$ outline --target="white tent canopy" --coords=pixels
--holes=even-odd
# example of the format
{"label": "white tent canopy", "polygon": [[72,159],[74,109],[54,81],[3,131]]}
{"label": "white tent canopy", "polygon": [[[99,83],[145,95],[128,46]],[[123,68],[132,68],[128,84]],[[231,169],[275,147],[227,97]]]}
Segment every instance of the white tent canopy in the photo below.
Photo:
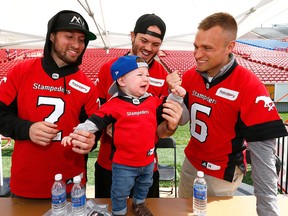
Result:
{"label": "white tent canopy", "polygon": [[146,13],[154,13],[162,18],[166,22],[167,30],[162,49],[174,49],[189,50],[193,49],[193,37],[196,31],[198,23],[205,17],[212,13],[221,11],[228,12],[234,16],[239,24],[239,37],[256,27],[287,23],[288,17],[288,5],[285,0],[216,0],[183,0],[179,1],[155,0],[147,0],[143,1],[131,0],[47,0],[43,1],[35,0],[0,0],[0,5],[1,11],[0,16],[1,20],[0,31],[0,48],[13,47],[34,47],[43,48],[43,44],[46,33],[48,20],[59,11],[65,9],[74,10],[82,14],[89,23],[90,30],[97,34],[98,39],[89,43],[90,47],[115,48],[127,48],[131,45],[129,34],[134,27],[135,23],[139,16]]}

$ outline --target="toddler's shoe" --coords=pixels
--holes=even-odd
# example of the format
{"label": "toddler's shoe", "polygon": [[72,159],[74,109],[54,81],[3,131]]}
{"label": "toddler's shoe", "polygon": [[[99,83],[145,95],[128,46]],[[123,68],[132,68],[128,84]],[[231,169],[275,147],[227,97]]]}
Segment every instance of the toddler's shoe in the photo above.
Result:
{"label": "toddler's shoe", "polygon": [[139,216],[153,216],[152,212],[151,212],[145,204],[146,203],[134,204],[133,202],[132,207],[132,213],[133,211],[134,215]]}

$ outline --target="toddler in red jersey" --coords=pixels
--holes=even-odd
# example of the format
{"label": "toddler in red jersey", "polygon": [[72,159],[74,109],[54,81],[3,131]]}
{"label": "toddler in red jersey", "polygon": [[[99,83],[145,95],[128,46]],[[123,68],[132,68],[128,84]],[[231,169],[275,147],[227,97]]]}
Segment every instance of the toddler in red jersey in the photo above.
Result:
{"label": "toddler in red jersey", "polygon": [[[94,133],[112,124],[112,180],[111,196],[112,204],[112,211],[113,215],[125,215],[127,212],[127,205],[126,200],[129,195],[132,188],[134,187],[133,194],[133,199],[132,210],[137,216],[140,208],[147,215],[153,215],[145,205],[145,201],[149,188],[153,182],[154,155],[155,141],[157,138],[157,127],[164,119],[161,117],[163,100],[146,92],[149,86],[149,78],[148,65],[142,58],[132,55],[127,55],[119,58],[111,67],[111,73],[114,81],[109,89],[109,93],[113,95],[109,101],[101,106],[99,110],[83,123],[78,125],[75,130],[86,130]],[[182,104],[186,93],[185,89],[177,85],[167,99],[176,101]],[[72,137],[63,137],[62,143],[64,146],[71,144]],[[182,116],[182,122],[185,117]]]}

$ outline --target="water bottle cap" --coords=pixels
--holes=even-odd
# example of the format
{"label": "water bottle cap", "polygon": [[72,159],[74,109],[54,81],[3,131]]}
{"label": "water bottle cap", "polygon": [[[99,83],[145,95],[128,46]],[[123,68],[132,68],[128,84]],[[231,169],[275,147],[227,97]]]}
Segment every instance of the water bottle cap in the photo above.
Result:
{"label": "water bottle cap", "polygon": [[203,178],[204,176],[204,172],[202,171],[198,171],[197,174],[198,177]]}
{"label": "water bottle cap", "polygon": [[55,180],[58,181],[60,181],[62,178],[62,174],[56,174],[55,176]]}
{"label": "water bottle cap", "polygon": [[73,183],[80,183],[81,182],[81,178],[78,174],[78,176],[73,177]]}

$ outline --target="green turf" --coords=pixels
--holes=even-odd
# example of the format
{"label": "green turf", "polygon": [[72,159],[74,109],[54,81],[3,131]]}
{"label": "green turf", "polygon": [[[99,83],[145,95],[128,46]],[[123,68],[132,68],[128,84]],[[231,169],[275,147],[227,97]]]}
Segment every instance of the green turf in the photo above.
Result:
{"label": "green turf", "polygon": [[[181,167],[184,157],[184,149],[186,146],[188,142],[190,137],[189,128],[189,124],[184,125],[186,126],[180,126],[177,130],[175,134],[172,136],[175,138],[177,146],[177,178],[179,181],[179,175]],[[3,176],[5,177],[9,177],[10,175],[11,159],[11,155],[13,151],[13,145],[3,150],[2,149]],[[97,158],[98,152],[98,148],[89,154],[88,165],[88,184],[94,184],[94,164]],[[173,154],[161,148],[161,152],[159,149],[158,154],[160,162],[167,164],[173,164]],[[246,176],[244,177],[243,182],[252,185],[251,173],[250,166],[248,166],[248,171]],[[281,118],[284,120],[288,119],[288,113],[280,113]],[[2,146],[6,143],[3,141]],[[160,186],[165,186],[165,184],[164,184]]]}

